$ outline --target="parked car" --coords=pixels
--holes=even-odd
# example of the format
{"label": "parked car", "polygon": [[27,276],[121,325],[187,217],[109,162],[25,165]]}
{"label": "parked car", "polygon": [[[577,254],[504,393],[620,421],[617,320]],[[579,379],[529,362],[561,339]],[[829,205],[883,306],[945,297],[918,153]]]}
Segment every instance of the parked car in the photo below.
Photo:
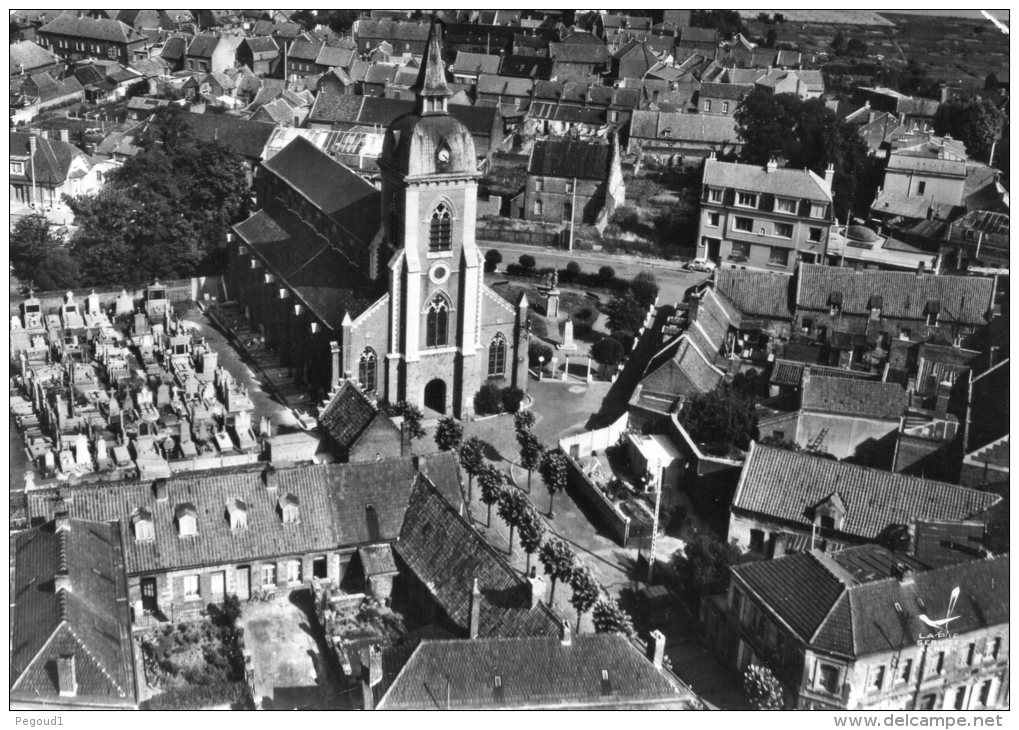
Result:
{"label": "parked car", "polygon": [[704,258],[696,258],[686,264],[685,268],[690,271],[707,272],[713,272],[718,266],[711,260]]}

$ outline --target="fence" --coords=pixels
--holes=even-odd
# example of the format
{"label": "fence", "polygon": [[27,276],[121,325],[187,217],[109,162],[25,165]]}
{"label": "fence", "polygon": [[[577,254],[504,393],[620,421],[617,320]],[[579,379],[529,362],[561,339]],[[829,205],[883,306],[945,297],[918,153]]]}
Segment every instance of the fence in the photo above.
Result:
{"label": "fence", "polygon": [[620,512],[609,498],[583,471],[579,463],[567,454],[568,467],[567,490],[572,498],[601,525],[618,544],[625,547],[630,542],[631,519]]}
{"label": "fence", "polygon": [[[166,297],[172,303],[195,301],[202,298],[219,298],[222,294],[222,276],[210,276],[159,282],[166,287]],[[66,291],[34,292],[35,297],[40,299],[43,314],[58,314],[65,297]],[[112,307],[125,289],[104,289],[96,292],[101,307],[105,309]],[[20,315],[20,306],[25,297],[11,290],[9,296],[11,316]],[[127,291],[131,297],[139,302],[143,301],[145,287]],[[82,290],[74,291],[75,298],[82,303],[91,290]]]}
{"label": "fence", "polygon": [[559,235],[558,231],[554,230],[528,229],[530,228],[520,229],[502,225],[479,221],[476,230],[476,240],[488,243],[509,243],[542,247],[554,247],[558,245]]}
{"label": "fence", "polygon": [[615,422],[606,427],[564,438],[559,441],[559,447],[573,459],[578,459],[582,456],[589,456],[599,451],[603,452],[608,448],[616,444],[628,427],[628,413],[623,413]]}

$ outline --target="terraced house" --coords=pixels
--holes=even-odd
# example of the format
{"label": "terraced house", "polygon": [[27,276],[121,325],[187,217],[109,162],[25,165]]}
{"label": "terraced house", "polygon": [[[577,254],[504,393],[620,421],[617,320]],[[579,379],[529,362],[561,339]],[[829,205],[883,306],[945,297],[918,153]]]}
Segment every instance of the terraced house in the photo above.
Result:
{"label": "terraced house", "polygon": [[41,43],[60,58],[71,61],[87,58],[107,58],[128,66],[139,53],[144,57],[144,49],[152,43],[146,36],[124,23],[116,20],[79,17],[71,11],[58,16],[38,30],[38,37]]}
{"label": "terraced house", "polygon": [[811,171],[779,168],[773,160],[763,167],[725,162],[710,158],[704,162],[700,221],[698,232],[698,255],[719,263],[779,271],[792,272],[798,263],[818,261],[823,256],[833,218],[831,185],[835,173],[830,165],[823,179]]}

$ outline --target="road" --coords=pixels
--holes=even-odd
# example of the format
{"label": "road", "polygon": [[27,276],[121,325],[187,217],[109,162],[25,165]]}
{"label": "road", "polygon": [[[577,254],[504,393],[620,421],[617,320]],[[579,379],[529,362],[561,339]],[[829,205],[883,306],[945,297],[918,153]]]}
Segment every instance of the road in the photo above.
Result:
{"label": "road", "polygon": [[684,262],[633,256],[622,254],[609,254],[586,251],[567,252],[563,250],[508,243],[481,241],[477,243],[482,252],[494,248],[502,252],[504,265],[515,261],[522,254],[534,255],[538,268],[556,266],[561,268],[571,261],[576,261],[583,269],[592,270],[604,265],[610,265],[620,277],[631,278],[641,271],[652,271],[660,286],[660,304],[672,304],[681,301],[686,290],[707,278],[707,273],[683,271]]}

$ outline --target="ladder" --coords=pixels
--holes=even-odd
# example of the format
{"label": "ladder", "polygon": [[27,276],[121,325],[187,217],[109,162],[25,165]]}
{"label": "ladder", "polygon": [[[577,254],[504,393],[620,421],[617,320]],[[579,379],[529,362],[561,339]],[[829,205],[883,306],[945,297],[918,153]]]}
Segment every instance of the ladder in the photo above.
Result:
{"label": "ladder", "polygon": [[818,434],[808,445],[806,450],[811,452],[818,451],[828,432],[828,428],[823,428]]}

